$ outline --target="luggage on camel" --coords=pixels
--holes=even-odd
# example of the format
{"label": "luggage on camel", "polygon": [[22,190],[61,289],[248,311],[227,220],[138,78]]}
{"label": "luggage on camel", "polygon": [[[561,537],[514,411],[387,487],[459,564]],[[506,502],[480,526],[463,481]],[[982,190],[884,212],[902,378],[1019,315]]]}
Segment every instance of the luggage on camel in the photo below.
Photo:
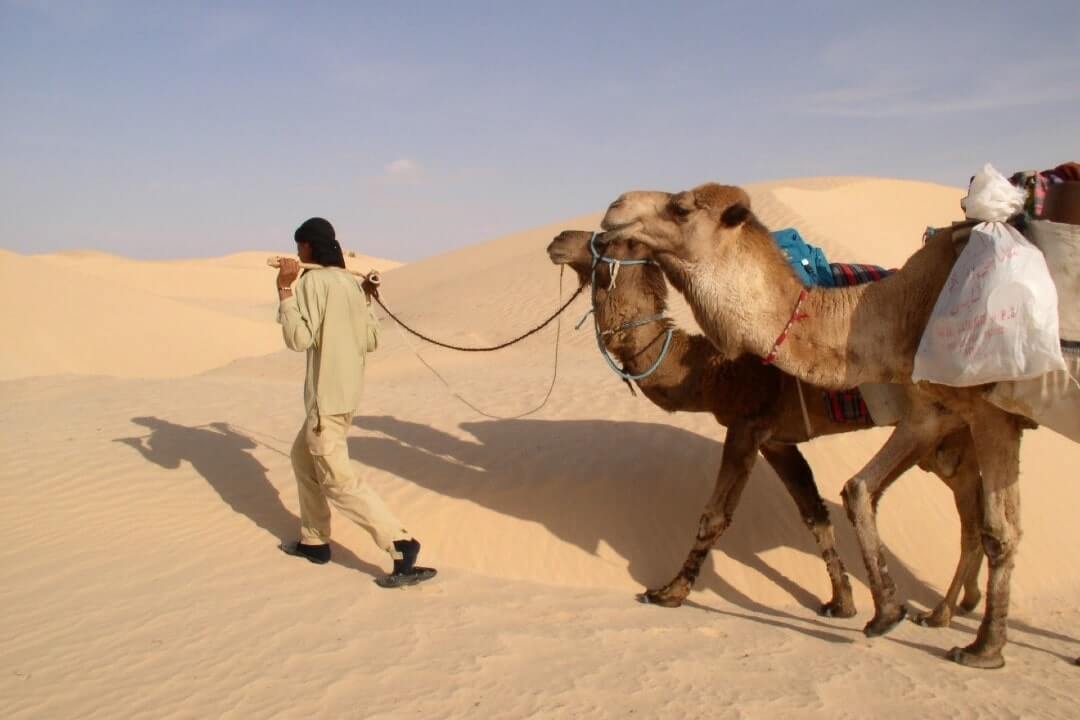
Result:
{"label": "luggage on camel", "polygon": [[1024,207],[1025,214],[1030,218],[1045,218],[1073,224],[1080,224],[1080,185],[1073,185],[1071,190],[1066,191],[1060,186],[1080,182],[1080,163],[1070,162],[1059,165],[1052,170],[1036,171],[1023,171],[1015,173],[1008,179],[1010,183],[1024,192],[1026,196]]}
{"label": "luggage on camel", "polygon": [[1033,378],[996,383],[987,396],[989,401],[1004,409],[1027,417],[1075,441],[1080,443],[1080,163],[1071,162],[1059,165],[1052,170],[1020,172],[1010,177],[1010,182],[1024,193],[1024,235],[1043,253],[1058,299],[1057,312],[1060,342],[1065,367]]}
{"label": "luggage on camel", "polygon": [[[1058,294],[1058,313],[1061,342],[1066,368],[1033,379],[1000,383],[993,388],[988,397],[991,402],[1005,410],[1026,416],[1075,441],[1080,443],[1080,225],[1048,220],[1033,220],[1028,223],[1028,237],[1043,251]],[[1054,217],[1068,216],[1069,211],[1063,204],[1053,208]],[[1067,183],[1079,188],[1080,183]]]}
{"label": "luggage on camel", "polygon": [[972,228],[968,241],[957,259],[927,323],[914,361],[913,380],[965,387],[1010,380],[1023,380],[1066,369],[1059,343],[1057,291],[1042,251],[1029,241],[1009,221],[1021,216],[1027,196],[988,164],[973,178],[968,194],[962,204],[969,219],[985,221]]}

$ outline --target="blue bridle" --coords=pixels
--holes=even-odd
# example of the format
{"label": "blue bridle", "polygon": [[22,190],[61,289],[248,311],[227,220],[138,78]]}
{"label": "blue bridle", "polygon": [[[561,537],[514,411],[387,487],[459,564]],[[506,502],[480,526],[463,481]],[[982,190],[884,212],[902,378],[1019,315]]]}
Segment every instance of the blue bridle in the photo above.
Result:
{"label": "blue bridle", "polygon": [[605,256],[600,253],[595,244],[597,233],[593,232],[589,242],[589,246],[593,259],[592,263],[591,290],[592,307],[578,323],[576,328],[580,328],[589,314],[593,315],[597,343],[602,355],[611,369],[624,381],[637,381],[649,377],[660,367],[669,352],[675,330],[671,328],[667,329],[664,344],[658,357],[651,367],[644,372],[636,375],[628,373],[617,365],[608,352],[603,341],[604,335],[613,335],[622,331],[661,321],[665,318],[662,313],[646,318],[626,323],[614,329],[605,331],[601,329],[596,313],[597,299],[596,271],[600,263],[606,263],[612,267],[611,281],[609,287],[614,289],[619,267],[626,266],[656,264],[651,260],[622,260]]}

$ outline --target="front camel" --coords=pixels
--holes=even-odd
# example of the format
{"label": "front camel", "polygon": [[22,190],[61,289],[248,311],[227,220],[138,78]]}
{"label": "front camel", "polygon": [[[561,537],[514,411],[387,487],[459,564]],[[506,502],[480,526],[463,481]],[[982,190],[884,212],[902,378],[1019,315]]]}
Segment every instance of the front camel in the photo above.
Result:
{"label": "front camel", "polygon": [[[956,257],[952,230],[937,233],[895,274],[876,283],[840,289],[804,289],[764,227],[751,212],[749,196],[739,187],[707,184],[683,193],[637,192],[623,194],[609,209],[602,224],[615,237],[632,238],[649,246],[674,286],[685,295],[701,327],[722,353],[753,353],[806,382],[837,390],[873,382],[910,383],[915,353],[931,311]],[[897,470],[923,455],[962,423],[970,428],[981,473],[982,537],[990,568],[983,621],[972,645],[951,650],[948,657],[964,665],[987,668],[1003,666],[1010,578],[1020,534],[1018,477],[1020,435],[1027,422],[984,401],[982,389],[922,385],[917,387],[921,407],[905,416],[880,452],[844,488],[845,507],[856,528],[875,603],[875,616],[865,629],[869,635],[886,632],[903,618],[874,522],[874,498],[894,478]]]}

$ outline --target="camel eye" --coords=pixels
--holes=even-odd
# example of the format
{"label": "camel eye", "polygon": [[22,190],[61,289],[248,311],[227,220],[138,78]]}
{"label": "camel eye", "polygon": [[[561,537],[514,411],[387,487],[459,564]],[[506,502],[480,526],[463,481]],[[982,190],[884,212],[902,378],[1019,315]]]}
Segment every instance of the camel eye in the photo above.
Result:
{"label": "camel eye", "polygon": [[669,203],[669,209],[672,215],[677,218],[680,219],[687,217],[690,213],[692,208],[686,202],[686,198],[679,195],[673,197]]}

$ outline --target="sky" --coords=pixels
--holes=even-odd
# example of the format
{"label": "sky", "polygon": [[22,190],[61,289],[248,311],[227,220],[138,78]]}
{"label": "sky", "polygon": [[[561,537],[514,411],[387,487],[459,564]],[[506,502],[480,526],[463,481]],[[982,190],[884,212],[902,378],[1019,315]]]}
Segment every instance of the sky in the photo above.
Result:
{"label": "sky", "polygon": [[292,250],[294,228],[311,215],[330,219],[345,249],[408,262],[515,232],[600,211],[621,192],[633,189],[678,190],[708,181],[736,184],[815,176],[859,175],[911,179],[960,186],[987,161],[1004,171],[1047,168],[1080,157],[1080,2],[769,2],[594,1],[240,2],[0,0],[0,248],[26,253],[89,249],[146,259],[216,256],[248,250]]}

